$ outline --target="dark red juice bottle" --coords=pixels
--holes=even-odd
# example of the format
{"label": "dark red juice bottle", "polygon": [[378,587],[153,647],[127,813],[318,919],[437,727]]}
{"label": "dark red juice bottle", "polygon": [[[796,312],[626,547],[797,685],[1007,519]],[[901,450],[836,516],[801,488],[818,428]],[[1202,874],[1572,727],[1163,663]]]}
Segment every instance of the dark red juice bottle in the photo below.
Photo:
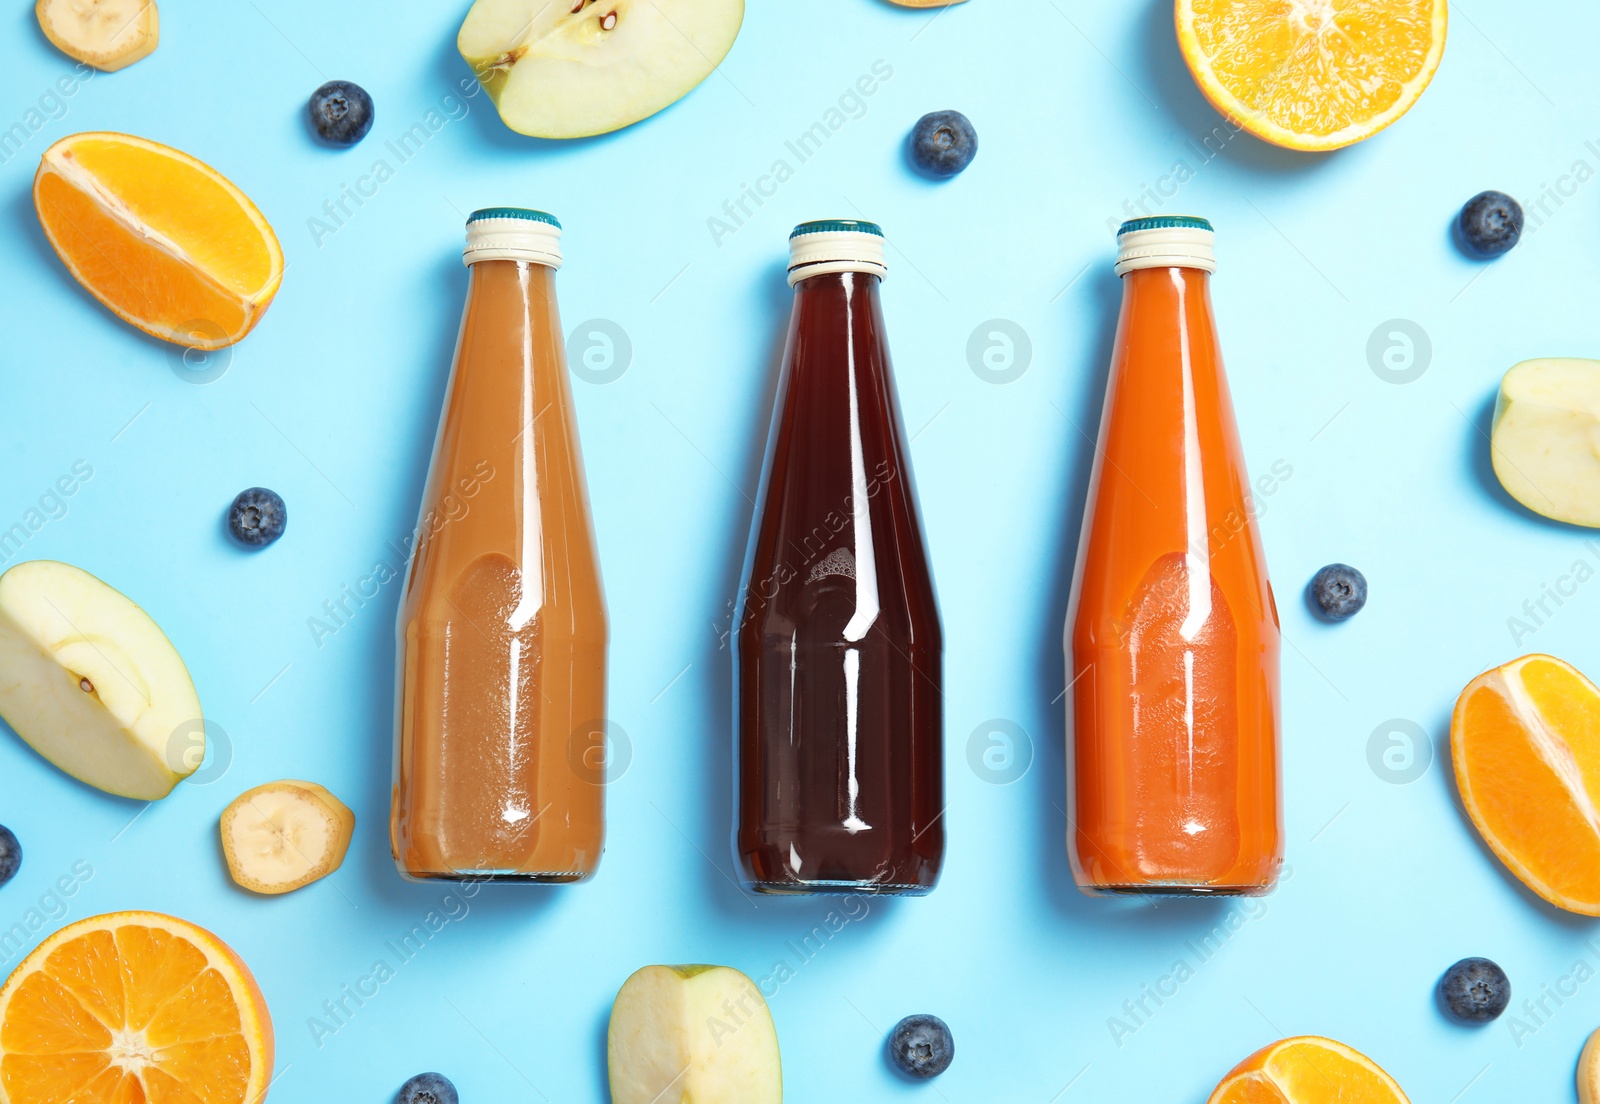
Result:
{"label": "dark red juice bottle", "polygon": [[760,892],[873,892],[921,895],[934,888],[943,858],[942,641],[939,618],[891,371],[879,300],[884,238],[876,225],[851,219],[804,223],[791,234],[789,278],[795,297],[735,635],[738,782],[736,848],[746,884]]}

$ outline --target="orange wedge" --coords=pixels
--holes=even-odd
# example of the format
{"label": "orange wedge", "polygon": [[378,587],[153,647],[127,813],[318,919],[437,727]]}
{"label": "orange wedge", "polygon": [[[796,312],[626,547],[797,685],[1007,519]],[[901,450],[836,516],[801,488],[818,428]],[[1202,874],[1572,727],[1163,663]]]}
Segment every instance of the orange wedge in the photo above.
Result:
{"label": "orange wedge", "polygon": [[243,961],[217,937],[185,921],[151,912],[122,912],[79,921],[53,934],[23,961],[0,991],[0,1103],[21,1104],[258,1104],[266,1097],[273,1057],[273,1032],[264,998]]}
{"label": "orange wedge", "polygon": [[278,289],[284,269],[283,254],[272,229],[255,205],[232,183],[209,166],[176,149],[126,134],[91,132],[66,137],[44,152],[33,186],[34,204],[44,232],[67,268],[86,289],[121,318],[153,336],[185,346],[211,350],[238,342],[257,324]]}
{"label": "orange wedge", "polygon": [[1365,139],[1395,121],[1415,104],[1437,70],[1446,41],[1447,0],[1176,0],[1176,22],[1180,50],[1201,91],[1218,111],[1247,131],[1273,144],[1300,150],[1331,150]]}
{"label": "orange wedge", "polygon": [[1483,673],[1467,685],[1456,702],[1451,725],[1451,749],[1457,785],[1466,812],[1489,847],[1522,882],[1554,905],[1585,915],[1600,915],[1600,713],[1600,689],[1565,661],[1535,653]]}
{"label": "orange wedge", "polygon": [[1275,1042],[1245,1059],[1225,1077],[1208,1099],[1208,1104],[1410,1104],[1400,1086],[1370,1058],[1339,1042],[1322,1037],[1300,1036]]}

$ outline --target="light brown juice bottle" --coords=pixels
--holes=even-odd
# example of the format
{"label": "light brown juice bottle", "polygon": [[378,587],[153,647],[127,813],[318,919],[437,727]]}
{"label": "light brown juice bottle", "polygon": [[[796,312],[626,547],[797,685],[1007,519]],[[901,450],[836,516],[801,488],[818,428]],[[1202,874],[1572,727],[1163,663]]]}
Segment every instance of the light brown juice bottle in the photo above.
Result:
{"label": "light brown juice bottle", "polygon": [[472,214],[467,229],[468,297],[423,500],[413,560],[398,616],[397,744],[390,838],[398,867],[406,877],[562,883],[587,879],[597,868],[603,845],[605,692],[607,624],[555,297],[554,274],[561,261],[558,222],[542,212],[495,207]]}

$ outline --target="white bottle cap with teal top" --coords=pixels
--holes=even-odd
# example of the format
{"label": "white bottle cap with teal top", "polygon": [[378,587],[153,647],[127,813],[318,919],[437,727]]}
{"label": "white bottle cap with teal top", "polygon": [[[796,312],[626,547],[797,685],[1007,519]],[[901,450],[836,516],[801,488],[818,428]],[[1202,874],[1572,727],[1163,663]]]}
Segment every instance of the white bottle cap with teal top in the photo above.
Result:
{"label": "white bottle cap with teal top", "polygon": [[563,260],[560,246],[561,226],[555,217],[543,211],[509,207],[494,207],[474,211],[467,221],[464,263],[470,265],[477,261],[502,259],[536,263],[558,270]]}
{"label": "white bottle cap with teal top", "polygon": [[1214,231],[1208,220],[1199,217],[1174,215],[1138,218],[1122,223],[1117,236],[1118,253],[1114,269],[1117,277],[1135,269],[1180,267],[1199,269],[1208,273],[1215,272]]}
{"label": "white bottle cap with teal top", "polygon": [[881,228],[875,223],[851,219],[828,219],[801,223],[790,235],[790,260],[788,270],[788,282],[790,286],[805,278],[826,273],[847,272],[864,272],[883,278],[887,271],[884,256],[885,241]]}

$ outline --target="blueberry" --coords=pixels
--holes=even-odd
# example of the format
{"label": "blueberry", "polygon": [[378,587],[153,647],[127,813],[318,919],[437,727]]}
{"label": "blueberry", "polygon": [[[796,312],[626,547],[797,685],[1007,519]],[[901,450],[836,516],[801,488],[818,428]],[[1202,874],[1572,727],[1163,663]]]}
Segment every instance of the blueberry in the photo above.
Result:
{"label": "blueberry", "polygon": [[915,125],[910,136],[910,157],[916,168],[929,175],[942,178],[957,175],[969,165],[977,152],[978,142],[976,132],[967,117],[956,111],[939,111],[924,115]]}
{"label": "blueberry", "polygon": [[1310,595],[1324,618],[1333,621],[1341,621],[1352,616],[1363,608],[1367,598],[1367,582],[1359,570],[1341,563],[1334,563],[1321,568],[1312,579],[1309,587]]}
{"label": "blueberry", "polygon": [[401,1088],[396,1098],[395,1104],[458,1104],[458,1095],[455,1086],[442,1074],[427,1072],[412,1077]]}
{"label": "blueberry", "polygon": [[1448,969],[1439,983],[1438,992],[1445,1009],[1452,1018],[1464,1023],[1486,1023],[1500,1016],[1508,1006],[1511,996],[1511,986],[1507,976],[1500,966],[1487,958],[1473,957],[1458,961]]}
{"label": "blueberry", "polygon": [[954,1055],[954,1044],[952,1034],[944,1021],[933,1015],[919,1014],[905,1017],[893,1029],[888,1041],[889,1054],[895,1065],[908,1076],[920,1079],[929,1079],[942,1073],[949,1067]]}
{"label": "blueberry", "polygon": [[245,545],[259,547],[272,543],[282,535],[286,527],[287,515],[285,503],[278,494],[265,488],[253,487],[242,492],[233,500],[228,512],[228,525],[235,538]]}
{"label": "blueberry", "polygon": [[17,874],[22,861],[21,845],[12,831],[0,824],[0,886],[4,886]]}
{"label": "blueberry", "polygon": [[347,147],[359,142],[370,130],[375,118],[375,109],[369,94],[359,86],[349,81],[335,80],[324,83],[312,95],[309,102],[310,117],[317,134],[326,142]]}
{"label": "blueberry", "polygon": [[1524,215],[1520,204],[1510,196],[1496,190],[1488,190],[1480,193],[1467,202],[1458,215],[1458,227],[1463,240],[1471,251],[1481,257],[1494,257],[1506,252],[1517,244],[1524,225]]}

